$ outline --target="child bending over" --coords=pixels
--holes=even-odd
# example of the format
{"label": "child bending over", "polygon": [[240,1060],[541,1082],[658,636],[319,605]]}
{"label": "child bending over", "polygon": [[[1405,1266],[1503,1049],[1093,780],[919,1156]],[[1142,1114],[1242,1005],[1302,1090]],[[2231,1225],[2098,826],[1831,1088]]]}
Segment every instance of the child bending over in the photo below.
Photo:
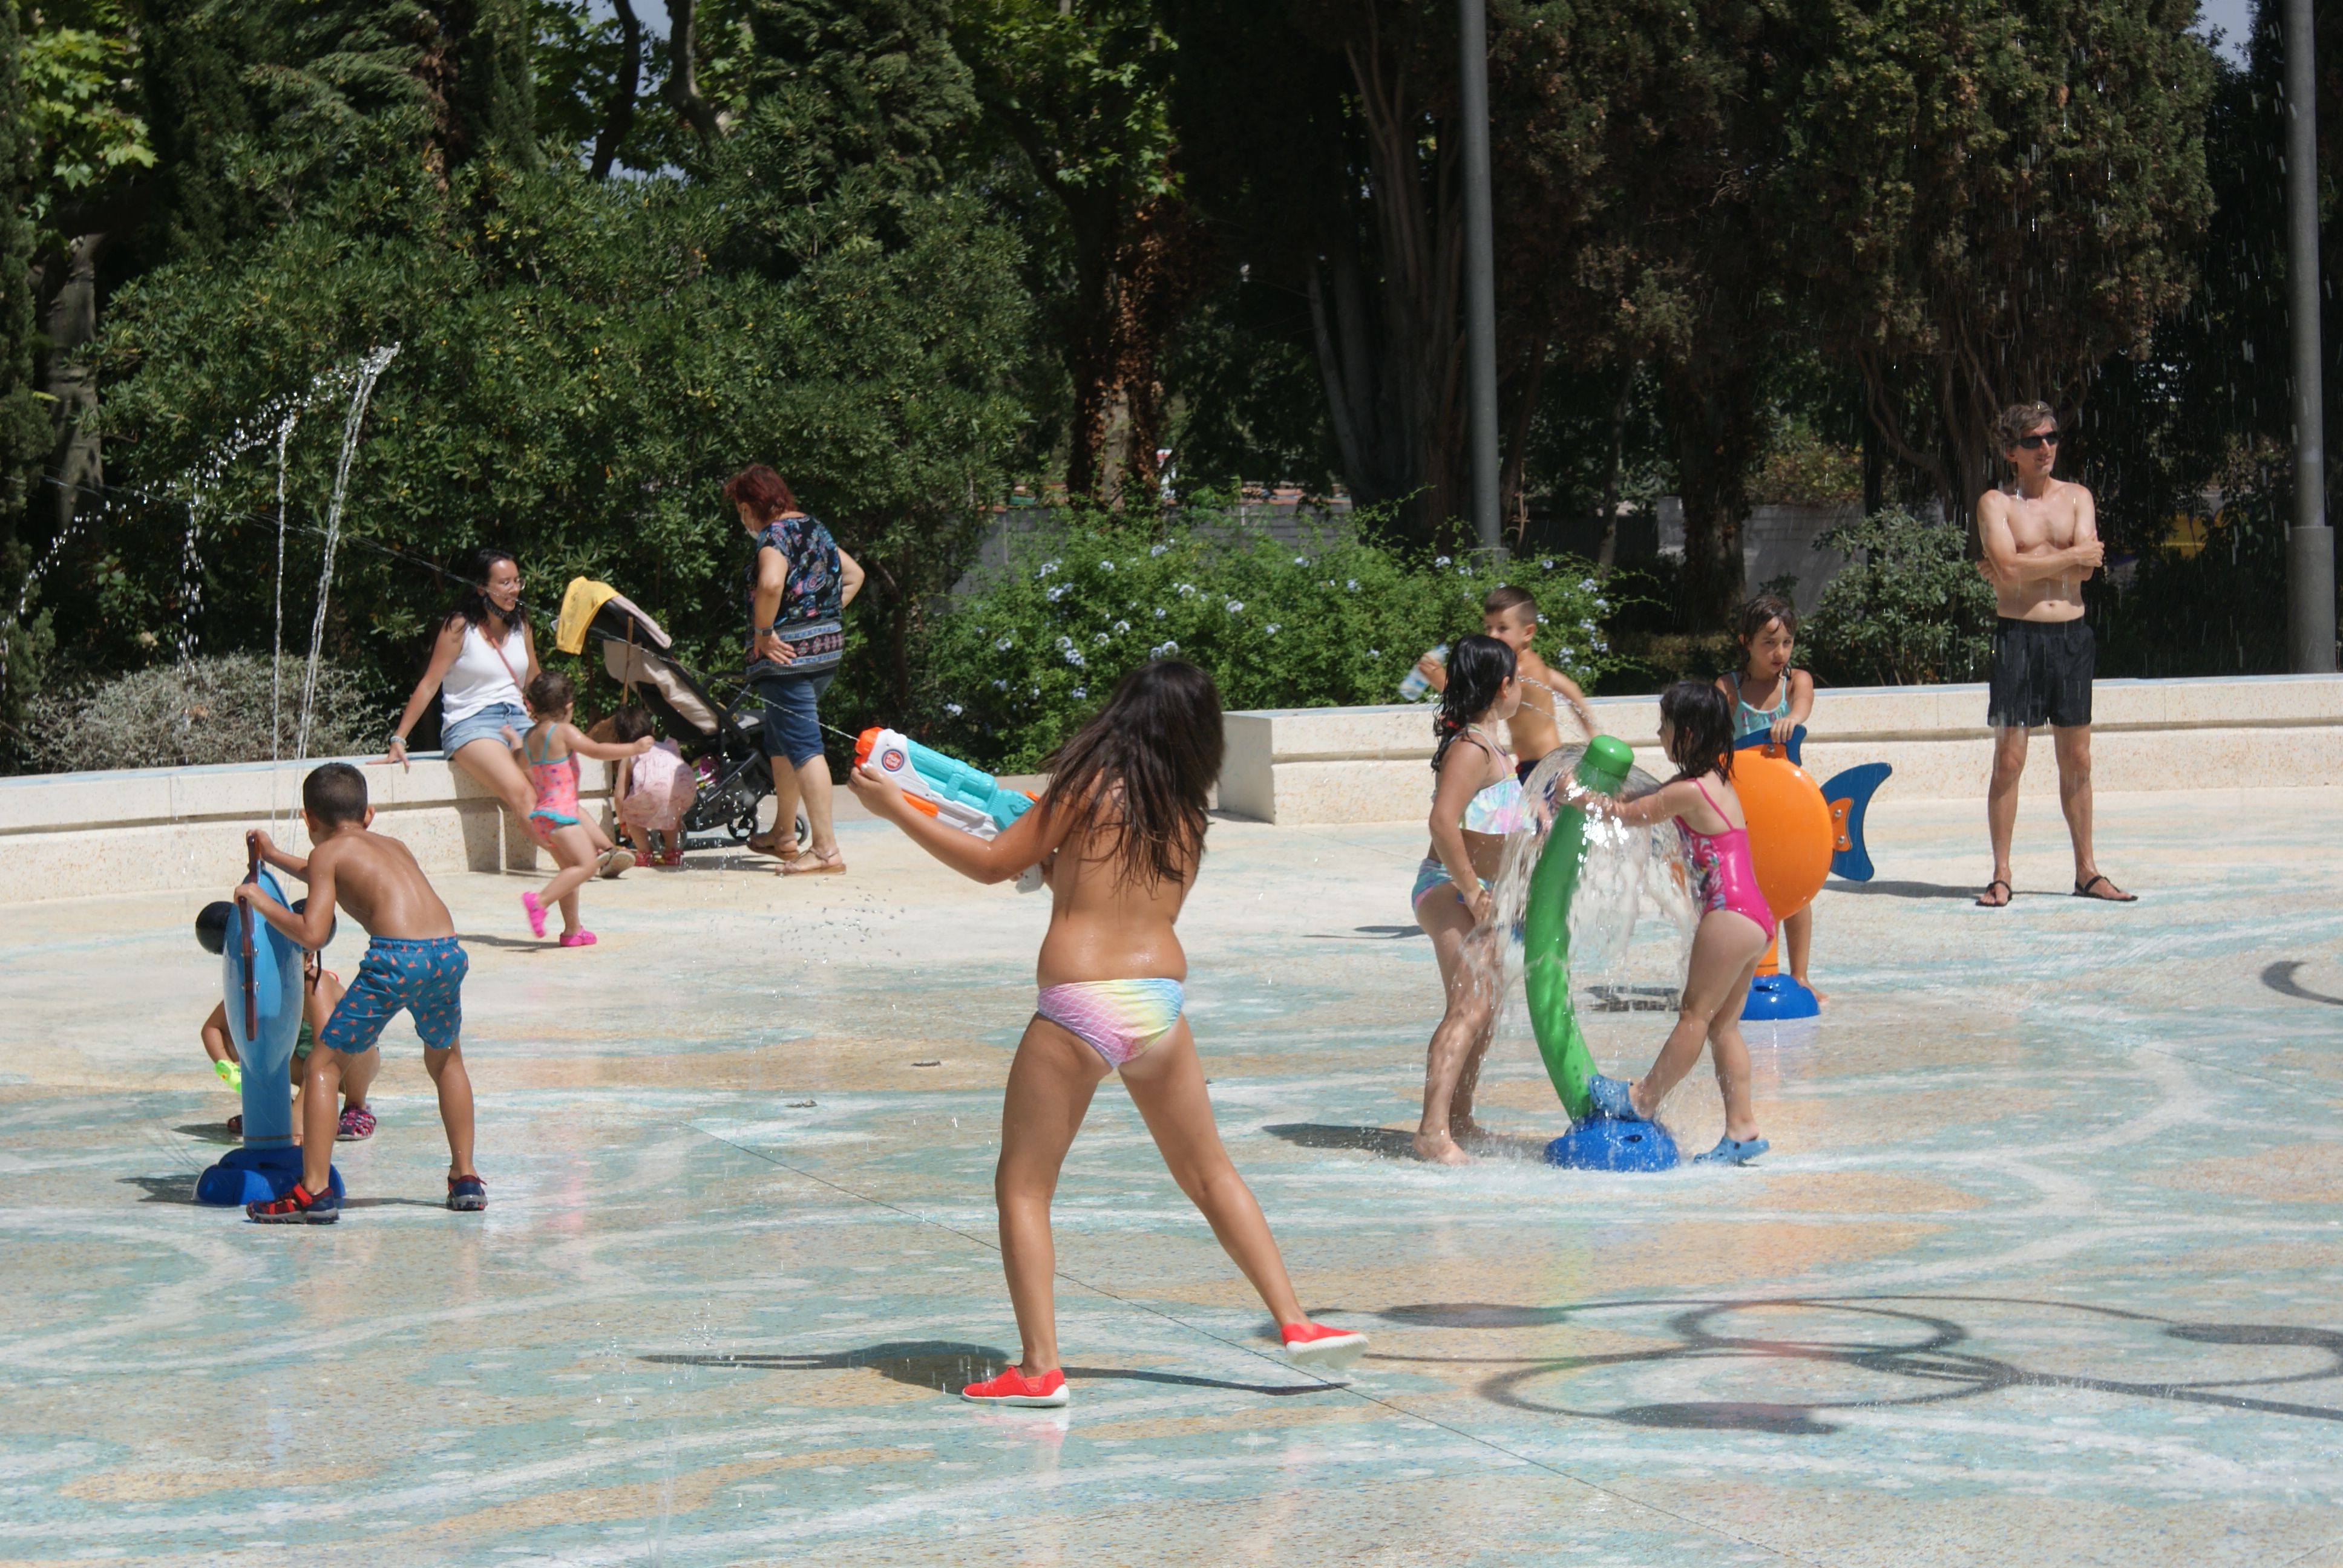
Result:
{"label": "child bending over", "polygon": [[474,1099],[460,1049],[461,987],[469,961],[456,938],[448,911],[404,844],[369,830],[373,817],[362,773],[338,761],[316,768],[303,782],[304,817],[314,849],[307,858],[286,854],[262,831],[252,838],[266,862],[307,882],[310,890],[299,913],[285,908],[253,883],[240,884],[235,895],[304,949],[320,950],[331,936],[337,907],[346,907],[372,938],[355,980],[334,1008],[309,1058],[303,1103],[302,1177],[282,1199],[246,1206],[249,1218],[263,1223],[333,1223],[342,1206],[328,1186],[335,1131],[334,1108],[347,1073],[375,1047],[384,1027],[401,1009],[411,1012],[451,1150],[446,1206],[462,1212],[486,1208],[485,1185],[473,1165]]}
{"label": "child bending over", "polygon": [[[663,841],[656,861],[670,867],[681,863],[682,819],[697,800],[698,779],[673,740],[655,740],[648,752],[620,758],[614,783],[615,809],[622,832],[635,851],[635,865],[654,864],[653,834]],[[618,741],[628,744],[652,737],[653,728],[649,715],[640,707],[630,705],[619,709],[611,722]]]}

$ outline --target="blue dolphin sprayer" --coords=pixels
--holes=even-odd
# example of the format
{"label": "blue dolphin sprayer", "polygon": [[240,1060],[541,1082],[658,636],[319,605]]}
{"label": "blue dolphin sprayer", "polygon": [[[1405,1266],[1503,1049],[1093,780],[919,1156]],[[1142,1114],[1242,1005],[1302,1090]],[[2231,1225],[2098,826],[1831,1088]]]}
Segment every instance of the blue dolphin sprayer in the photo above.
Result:
{"label": "blue dolphin sprayer", "polygon": [[[290,1189],[301,1175],[301,1151],[293,1140],[289,1066],[306,1001],[302,950],[247,907],[229,904],[216,950],[212,948],[212,910],[197,919],[197,936],[206,948],[221,952],[225,1008],[232,1038],[241,1059],[242,1145],[203,1171],[196,1180],[196,1201],[202,1205],[234,1206],[274,1201]],[[256,847],[248,838],[246,878],[283,904],[290,904],[274,871],[260,865]],[[344,1191],[340,1172],[334,1170],[329,1183],[337,1197]]]}

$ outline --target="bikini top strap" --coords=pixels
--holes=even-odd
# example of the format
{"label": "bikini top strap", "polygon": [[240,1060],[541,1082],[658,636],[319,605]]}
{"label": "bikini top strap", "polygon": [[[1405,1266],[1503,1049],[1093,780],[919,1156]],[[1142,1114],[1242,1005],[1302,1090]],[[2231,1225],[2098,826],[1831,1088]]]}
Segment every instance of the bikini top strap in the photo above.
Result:
{"label": "bikini top strap", "polygon": [[1704,779],[1696,775],[1692,780],[1706,803],[1723,819],[1727,821],[1727,831],[1732,828],[1729,819],[1718,806],[1705,787]]}

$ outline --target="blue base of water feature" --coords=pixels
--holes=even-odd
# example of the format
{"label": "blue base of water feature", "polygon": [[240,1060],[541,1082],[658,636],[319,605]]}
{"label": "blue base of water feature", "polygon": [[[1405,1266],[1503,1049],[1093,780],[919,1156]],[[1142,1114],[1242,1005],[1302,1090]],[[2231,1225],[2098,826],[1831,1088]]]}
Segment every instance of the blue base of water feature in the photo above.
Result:
{"label": "blue base of water feature", "polygon": [[[264,1149],[239,1148],[226,1154],[220,1161],[199,1173],[196,1190],[196,1201],[202,1205],[238,1207],[250,1203],[273,1201],[289,1191],[301,1176],[301,1151],[290,1147]],[[344,1193],[344,1184],[337,1168],[329,1168],[331,1191],[338,1197]]]}
{"label": "blue base of water feature", "polygon": [[1574,1124],[1570,1131],[1549,1143],[1544,1156],[1546,1162],[1564,1168],[1619,1171],[1653,1171],[1673,1169],[1681,1161],[1674,1139],[1658,1123],[1594,1116]]}
{"label": "blue base of water feature", "polygon": [[1780,1020],[1818,1017],[1820,1004],[1812,990],[1787,974],[1758,975],[1752,981],[1741,1017],[1743,1020]]}

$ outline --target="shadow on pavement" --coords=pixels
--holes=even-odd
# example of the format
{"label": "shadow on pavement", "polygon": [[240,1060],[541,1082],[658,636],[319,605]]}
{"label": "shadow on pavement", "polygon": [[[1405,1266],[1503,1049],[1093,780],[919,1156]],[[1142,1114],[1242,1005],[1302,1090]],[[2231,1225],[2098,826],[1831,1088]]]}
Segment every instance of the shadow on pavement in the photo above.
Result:
{"label": "shadow on pavement", "polygon": [[[868,1368],[900,1384],[955,1394],[965,1385],[989,1377],[1014,1361],[1011,1352],[961,1342],[890,1342],[840,1352],[822,1353],[709,1352],[646,1354],[639,1359],[659,1364],[760,1371],[832,1371]],[[1063,1368],[1068,1382],[1126,1381],[1282,1396],[1323,1392],[1344,1385],[1320,1381],[1286,1384],[1257,1384],[1127,1368],[1068,1367]]]}

